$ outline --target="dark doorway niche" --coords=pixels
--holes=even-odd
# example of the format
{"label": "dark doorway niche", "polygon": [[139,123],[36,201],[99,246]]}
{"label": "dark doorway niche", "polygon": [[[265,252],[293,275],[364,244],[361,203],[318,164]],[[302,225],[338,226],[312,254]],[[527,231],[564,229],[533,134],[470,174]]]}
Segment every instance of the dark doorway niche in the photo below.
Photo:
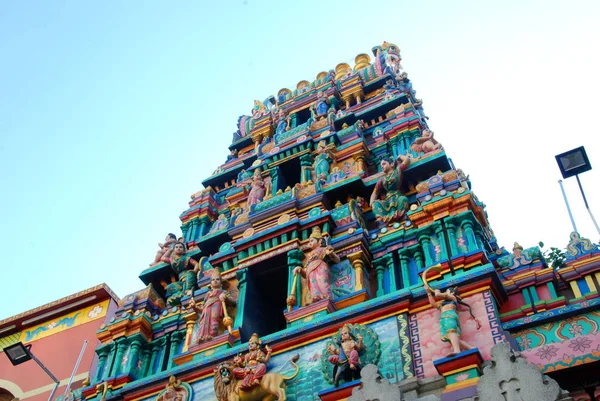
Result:
{"label": "dark doorway niche", "polygon": [[246,302],[244,310],[243,324],[241,328],[241,341],[246,342],[253,333],[257,333],[260,337],[282,330],[287,327],[283,313],[286,307],[288,279],[287,253],[268,258],[265,262],[260,262],[248,268]]}

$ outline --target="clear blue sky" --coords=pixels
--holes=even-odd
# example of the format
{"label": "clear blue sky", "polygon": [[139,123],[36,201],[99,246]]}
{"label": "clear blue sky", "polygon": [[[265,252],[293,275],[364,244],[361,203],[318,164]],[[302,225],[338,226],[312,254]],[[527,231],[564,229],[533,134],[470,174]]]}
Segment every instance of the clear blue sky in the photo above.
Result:
{"label": "clear blue sky", "polygon": [[[249,113],[254,99],[264,98],[345,61],[353,65],[353,58],[386,40],[402,48],[403,65],[423,102],[433,130],[457,165],[471,175],[476,193],[488,206],[491,223],[501,244],[510,249],[514,240],[529,247],[541,240],[560,247],[567,244],[570,225],[556,180],[560,177],[553,155],[584,144],[596,170],[581,176],[592,208],[600,218],[600,117],[597,111],[600,63],[598,54],[600,10],[598,1],[505,1],[501,2],[397,1],[360,2],[338,1],[139,1],[62,1],[30,2],[9,0],[0,2],[0,242],[2,246],[0,319],[106,281],[122,297],[144,286],[137,277],[153,258],[157,243],[169,232],[179,232],[179,214],[186,209],[189,196],[202,188],[200,183],[225,160],[238,116]],[[572,179],[566,186],[583,234],[598,241]]]}

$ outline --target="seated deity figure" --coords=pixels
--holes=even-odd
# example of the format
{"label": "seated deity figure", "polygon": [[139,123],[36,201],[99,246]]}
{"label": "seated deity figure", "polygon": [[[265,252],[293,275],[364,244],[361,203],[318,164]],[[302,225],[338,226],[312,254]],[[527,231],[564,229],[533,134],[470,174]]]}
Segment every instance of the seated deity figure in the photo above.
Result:
{"label": "seated deity figure", "polygon": [[324,299],[331,298],[330,269],[327,260],[331,260],[334,263],[339,263],[340,259],[331,246],[325,246],[323,237],[319,227],[314,227],[309,239],[308,244],[309,250],[303,267],[295,267],[292,274],[299,274],[306,280],[311,299],[307,304],[313,303]]}
{"label": "seated deity figure", "polygon": [[266,353],[260,349],[262,342],[257,334],[255,332],[250,338],[248,344],[248,353],[243,356],[239,355],[234,358],[233,363],[235,367],[233,371],[237,379],[243,379],[238,387],[242,390],[247,391],[260,384],[262,377],[266,374],[267,370],[266,364],[270,358],[272,350],[267,344],[265,348]]}
{"label": "seated deity figure", "polygon": [[442,149],[442,145],[435,140],[434,137],[433,132],[428,129],[424,129],[422,133],[421,137],[415,139],[415,140],[410,147],[413,152],[418,153],[422,153],[426,154]]}
{"label": "seated deity figure", "polygon": [[400,190],[404,171],[410,163],[410,155],[405,156],[401,155],[397,158],[401,163],[397,166],[397,161],[390,157],[384,157],[380,162],[384,175],[376,184],[370,199],[371,206],[377,220],[386,223],[402,220],[408,207],[408,198],[402,194]]}
{"label": "seated deity figure", "polygon": [[170,276],[170,281],[172,282],[168,283],[165,279],[159,281],[161,285],[165,291],[165,295],[166,301],[168,306],[176,306],[181,304],[180,298],[184,295],[182,289],[182,285],[174,276]]}
{"label": "seated deity figure", "polygon": [[192,343],[200,343],[211,339],[215,337],[219,334],[219,329],[226,314],[226,306],[235,306],[237,302],[225,288],[220,272],[217,267],[212,271],[210,289],[206,294],[203,305],[197,305],[192,298],[190,305],[193,309],[201,315],[194,326],[192,334]]}
{"label": "seated deity figure", "polygon": [[161,260],[166,263],[170,263],[172,268],[178,276],[178,281],[181,282],[183,294],[188,294],[189,291],[193,291],[196,285],[196,274],[199,268],[198,262],[186,254],[186,246],[181,242],[177,242],[173,249],[169,249],[162,258]]}
{"label": "seated deity figure", "polygon": [[173,233],[169,233],[166,237],[164,243],[158,243],[158,247],[160,248],[157,252],[155,258],[153,262],[148,265],[150,266],[155,266],[161,263],[161,259],[168,249],[172,248],[173,246],[177,241],[177,237]]}

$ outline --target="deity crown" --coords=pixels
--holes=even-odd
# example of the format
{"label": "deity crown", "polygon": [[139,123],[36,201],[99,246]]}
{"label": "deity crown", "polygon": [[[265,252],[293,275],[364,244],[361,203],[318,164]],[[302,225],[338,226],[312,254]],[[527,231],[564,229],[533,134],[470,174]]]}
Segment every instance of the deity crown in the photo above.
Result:
{"label": "deity crown", "polygon": [[309,238],[321,239],[323,238],[322,236],[320,227],[317,226],[312,229],[312,232]]}
{"label": "deity crown", "polygon": [[262,344],[262,342],[259,337],[257,333],[253,333],[250,338],[249,341],[252,341],[256,343],[257,344]]}

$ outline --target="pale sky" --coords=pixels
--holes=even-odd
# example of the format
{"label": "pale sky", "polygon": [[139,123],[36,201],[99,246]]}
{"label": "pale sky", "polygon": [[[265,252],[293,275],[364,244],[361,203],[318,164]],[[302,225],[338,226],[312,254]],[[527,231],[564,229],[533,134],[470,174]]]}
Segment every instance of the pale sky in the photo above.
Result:
{"label": "pale sky", "polygon": [[[191,195],[202,188],[201,181],[225,161],[238,116],[250,113],[254,99],[264,99],[284,87],[291,88],[344,61],[352,65],[355,56],[387,40],[400,46],[404,68],[422,100],[431,127],[453,161],[471,177],[474,192],[486,204],[490,222],[500,244],[511,250],[514,240],[528,248],[542,240],[549,246],[565,247],[572,229],[557,181],[561,178],[553,155],[584,145],[594,169],[580,176],[591,208],[600,220],[600,115],[597,111],[600,88],[600,1],[421,1],[379,1],[375,3],[344,1],[183,1],[172,3],[157,1],[100,2],[72,1],[33,2],[6,0],[0,4],[0,241],[3,245],[0,319],[105,282],[121,297],[144,287],[138,276],[153,258],[157,245],[170,232],[180,233],[179,214],[185,210]],[[564,183],[580,234],[597,243],[600,237],[587,214],[574,177]]]}

